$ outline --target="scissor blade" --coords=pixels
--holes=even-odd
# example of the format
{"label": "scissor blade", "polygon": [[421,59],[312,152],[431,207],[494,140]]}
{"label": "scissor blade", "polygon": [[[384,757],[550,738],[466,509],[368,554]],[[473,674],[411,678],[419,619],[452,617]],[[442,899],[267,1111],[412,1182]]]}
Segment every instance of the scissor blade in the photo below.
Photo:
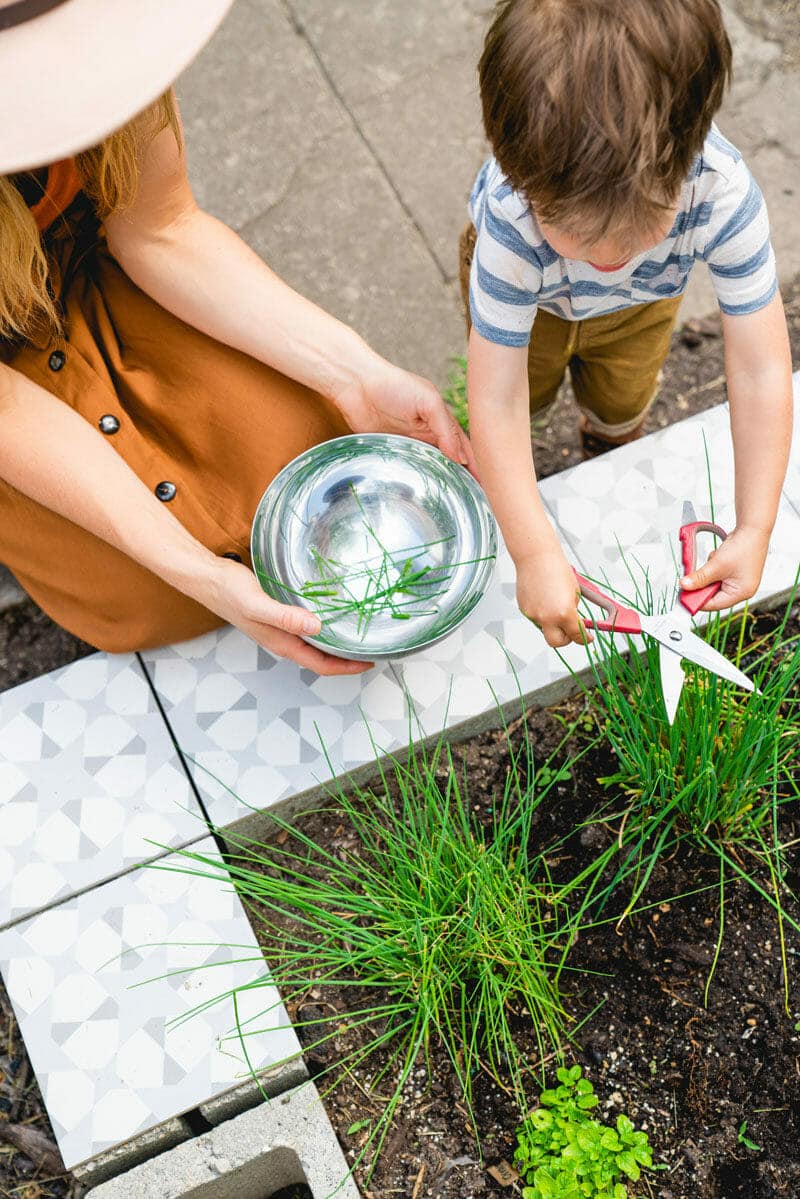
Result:
{"label": "scissor blade", "polygon": [[693,503],[689,500],[684,500],[681,522],[682,527],[683,526],[697,522],[697,517]]}
{"label": "scissor blade", "polygon": [[662,643],[659,647],[660,672],[662,692],[668,721],[671,726],[674,722],[682,690],[685,676],[680,657]]}
{"label": "scissor blade", "polygon": [[678,657],[686,659],[747,691],[755,691],[755,685],[750,679],[721,653],[691,630],[689,613],[684,620],[680,613],[674,611],[664,616],[642,617],[642,629]]}
{"label": "scissor blade", "polygon": [[737,685],[747,691],[755,691],[755,685],[749,677],[732,663],[721,653],[692,631],[688,631],[684,637],[682,655],[695,664],[700,666]]}

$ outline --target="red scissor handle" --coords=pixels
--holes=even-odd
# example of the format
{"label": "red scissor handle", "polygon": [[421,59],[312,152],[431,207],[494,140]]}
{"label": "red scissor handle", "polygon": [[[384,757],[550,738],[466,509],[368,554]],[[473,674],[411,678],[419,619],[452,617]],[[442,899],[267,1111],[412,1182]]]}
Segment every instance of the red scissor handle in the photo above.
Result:
{"label": "red scissor handle", "polygon": [[636,610],[626,607],[601,591],[591,582],[574,571],[583,598],[605,610],[609,619],[596,621],[586,620],[585,627],[593,629],[632,634],[642,634],[642,628],[639,614]]}
{"label": "red scissor handle", "polygon": [[[682,562],[684,574],[691,574],[697,567],[697,550],[696,541],[698,533],[707,532],[712,534],[724,541],[727,536],[726,531],[714,523],[702,521],[696,521],[681,527],[679,535],[682,549]],[[716,581],[706,586],[692,591],[681,590],[680,602],[692,615],[696,615],[704,606],[721,588],[721,581]]]}

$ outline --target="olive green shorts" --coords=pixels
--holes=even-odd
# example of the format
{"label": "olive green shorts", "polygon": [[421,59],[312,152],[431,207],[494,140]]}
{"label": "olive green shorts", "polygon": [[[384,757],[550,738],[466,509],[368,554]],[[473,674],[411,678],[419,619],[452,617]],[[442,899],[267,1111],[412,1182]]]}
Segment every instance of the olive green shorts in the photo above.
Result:
{"label": "olive green shorts", "polygon": [[[611,437],[621,436],[633,430],[642,420],[656,395],[660,370],[667,355],[681,300],[680,296],[638,305],[612,313],[572,322],[540,309],[537,313],[530,342],[528,364],[531,413],[541,412],[552,404],[568,368],[576,399],[592,431]],[[460,240],[460,283],[469,330],[469,277],[476,235],[471,222],[462,232]]]}

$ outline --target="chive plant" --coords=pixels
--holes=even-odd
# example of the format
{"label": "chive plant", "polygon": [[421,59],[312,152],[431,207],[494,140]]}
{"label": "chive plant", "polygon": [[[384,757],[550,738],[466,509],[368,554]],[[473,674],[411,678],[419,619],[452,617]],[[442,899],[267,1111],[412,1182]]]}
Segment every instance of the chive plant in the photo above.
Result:
{"label": "chive plant", "polygon": [[[685,683],[673,726],[668,723],[662,698],[657,646],[628,640],[626,654],[609,634],[598,633],[591,657],[595,687],[585,690],[602,731],[615,753],[617,770],[599,781],[614,793],[610,809],[602,814],[604,820],[619,820],[618,840],[573,881],[572,888],[587,887],[583,902],[596,901],[601,910],[624,882],[631,894],[626,913],[633,910],[643,894],[660,859],[682,842],[694,844],[717,860],[721,903],[720,938],[723,932],[726,885],[733,880],[745,882],[770,902],[777,912],[786,985],[785,923],[800,931],[800,924],[787,913],[786,902],[792,895],[787,880],[787,847],[780,838],[779,817],[782,807],[800,796],[800,636],[787,630],[792,607],[791,599],[776,630],[758,634],[753,617],[747,613],[711,618],[706,634],[710,642],[750,676],[757,690],[748,694],[710,673],[686,663]],[[635,600],[640,609],[654,611],[653,595],[647,587]]]}
{"label": "chive plant", "polygon": [[[527,1109],[526,1088],[533,1077],[541,1085],[543,1062],[560,1053],[570,1023],[561,998],[559,980],[572,931],[569,914],[535,841],[535,811],[562,774],[551,765],[573,732],[571,727],[544,766],[541,790],[527,731],[517,748],[506,729],[509,759],[504,784],[481,821],[472,810],[466,773],[458,769],[444,737],[430,750],[411,745],[406,758],[390,758],[380,771],[379,784],[366,789],[353,784],[332,790],[338,814],[353,829],[353,849],[328,848],[302,831],[302,819],[290,826],[275,816],[284,843],[243,840],[224,832],[229,851],[225,871],[212,859],[183,850],[195,866],[188,872],[232,881],[254,919],[271,973],[255,980],[246,990],[276,982],[287,1005],[301,1004],[310,991],[323,985],[340,988],[346,1003],[327,1016],[294,1022],[307,1030],[307,1052],[338,1039],[330,1086],[344,1073],[359,1072],[370,1096],[382,1097],[382,1108],[360,1153],[376,1160],[411,1073],[421,1064],[429,1070],[432,1045],[443,1046],[471,1116],[475,1080],[483,1071],[517,1100],[522,1115]],[[520,1021],[529,1026],[537,1046],[534,1061],[521,1056],[512,1029]],[[349,1030],[357,1033],[358,1047],[341,1055],[340,1040]],[[248,1034],[258,1031],[252,1022],[236,1029],[246,1052]],[[380,1049],[381,1065],[369,1064]]]}

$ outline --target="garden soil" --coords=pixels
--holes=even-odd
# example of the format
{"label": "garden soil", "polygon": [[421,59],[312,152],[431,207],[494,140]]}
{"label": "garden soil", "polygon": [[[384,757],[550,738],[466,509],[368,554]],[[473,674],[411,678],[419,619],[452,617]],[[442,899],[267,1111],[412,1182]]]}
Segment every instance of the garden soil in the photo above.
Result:
{"label": "garden soil", "polygon": [[[726,938],[706,1009],[702,997],[717,930],[717,905],[712,893],[693,903],[664,904],[615,931],[612,927],[585,936],[578,944],[576,964],[607,972],[607,977],[584,978],[569,999],[577,1018],[602,1000],[602,1009],[582,1028],[578,1054],[601,1099],[600,1114],[626,1113],[650,1133],[656,1156],[669,1167],[639,1193],[663,1199],[764,1199],[800,1195],[800,1040],[794,1030],[800,1011],[784,1012],[774,915],[743,893],[733,895],[726,915]],[[450,1067],[440,1062],[431,1086],[418,1076],[388,1141],[381,1164],[366,1192],[375,1199],[509,1197],[520,1189],[496,1183],[488,1168],[511,1158],[514,1119],[507,1097],[487,1083],[479,1091],[478,1118],[484,1160],[450,1083]],[[47,1117],[6,996],[0,986],[0,1199],[80,1199],[82,1188],[56,1168]],[[709,319],[676,333],[647,432],[723,401],[725,393],[720,322]],[[0,614],[0,691],[90,653],[92,649],[57,628],[29,602]],[[536,466],[542,478],[581,460],[574,404],[566,387],[546,429],[535,429]],[[551,811],[566,828],[597,798],[597,779],[611,768],[601,756],[585,758]],[[375,1103],[353,1082],[337,1089],[328,1100],[330,1113],[350,1158],[358,1151],[360,1134],[345,1131],[374,1112]],[[505,769],[506,751],[502,740],[489,733],[466,746],[474,795],[488,797]],[[649,893],[671,897],[707,877],[708,864],[682,855],[664,866]],[[795,363],[800,362],[800,281],[784,289]],[[543,744],[561,728],[550,714],[532,715],[532,736]],[[27,1152],[2,1140],[2,1121],[27,1131]],[[318,830],[332,840],[338,825],[331,819]],[[738,1136],[746,1119],[746,1138],[759,1149],[748,1149]],[[312,1067],[321,1074],[329,1063],[312,1058]],[[794,965],[800,946],[792,939],[790,960]],[[798,1004],[798,974],[794,972],[792,998]]]}

